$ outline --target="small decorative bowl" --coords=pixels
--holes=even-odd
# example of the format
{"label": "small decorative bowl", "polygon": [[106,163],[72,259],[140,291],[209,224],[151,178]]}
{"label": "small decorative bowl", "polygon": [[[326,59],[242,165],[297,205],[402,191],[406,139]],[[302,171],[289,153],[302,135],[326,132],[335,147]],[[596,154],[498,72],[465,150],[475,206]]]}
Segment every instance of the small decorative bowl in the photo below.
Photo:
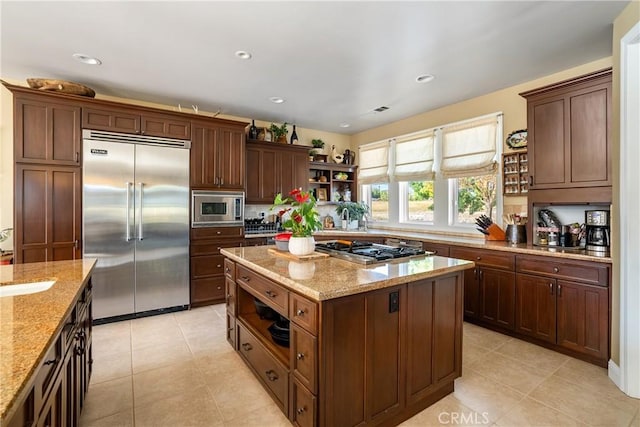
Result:
{"label": "small decorative bowl", "polygon": [[287,240],[275,240],[275,244],[277,249],[281,251],[288,251],[289,241]]}

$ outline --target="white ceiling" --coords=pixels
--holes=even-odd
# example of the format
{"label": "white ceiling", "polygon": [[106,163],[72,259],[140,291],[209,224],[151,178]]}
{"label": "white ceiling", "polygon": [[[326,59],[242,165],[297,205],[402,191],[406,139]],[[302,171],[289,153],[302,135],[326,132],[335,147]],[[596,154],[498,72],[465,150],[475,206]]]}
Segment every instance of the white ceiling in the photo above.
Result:
{"label": "white ceiling", "polygon": [[[302,127],[344,133],[354,133],[611,55],[612,22],[629,1],[617,1],[419,2],[268,2],[156,2],[14,2],[1,1],[1,75],[6,78],[49,77],[81,82],[102,94],[168,104],[197,105],[202,110],[268,121],[295,123]],[[89,66],[72,59],[74,52],[91,55],[103,60],[101,66]],[[437,76],[432,83],[415,83],[416,76],[427,73]],[[234,57],[236,50],[248,50],[254,57],[247,61]],[[287,101],[277,106],[268,100],[277,95]],[[390,110],[378,114],[371,110],[384,105]],[[343,121],[352,125],[347,129],[338,127]]]}

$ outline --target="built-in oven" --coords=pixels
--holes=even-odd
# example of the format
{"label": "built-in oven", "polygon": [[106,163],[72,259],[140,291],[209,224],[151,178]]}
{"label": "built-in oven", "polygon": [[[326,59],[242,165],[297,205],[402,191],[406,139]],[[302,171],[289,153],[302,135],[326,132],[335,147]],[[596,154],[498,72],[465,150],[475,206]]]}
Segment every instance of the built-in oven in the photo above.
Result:
{"label": "built-in oven", "polygon": [[192,190],[192,227],[242,226],[244,223],[244,192],[239,192],[208,191],[206,190]]}

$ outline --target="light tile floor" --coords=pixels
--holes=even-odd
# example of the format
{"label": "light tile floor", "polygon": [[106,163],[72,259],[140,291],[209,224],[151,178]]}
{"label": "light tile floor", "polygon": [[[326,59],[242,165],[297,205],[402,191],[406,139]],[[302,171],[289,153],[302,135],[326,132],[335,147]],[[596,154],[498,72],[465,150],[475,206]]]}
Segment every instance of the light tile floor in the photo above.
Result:
{"label": "light tile floor", "polygon": [[[225,339],[224,304],[175,313],[98,326],[93,331],[93,374],[80,426],[291,426]],[[454,392],[405,422],[402,426],[463,425],[507,426],[568,426],[579,425],[640,427],[640,401],[626,396],[607,378],[606,370],[525,342],[469,324],[465,324],[463,346],[463,376],[456,381]]]}

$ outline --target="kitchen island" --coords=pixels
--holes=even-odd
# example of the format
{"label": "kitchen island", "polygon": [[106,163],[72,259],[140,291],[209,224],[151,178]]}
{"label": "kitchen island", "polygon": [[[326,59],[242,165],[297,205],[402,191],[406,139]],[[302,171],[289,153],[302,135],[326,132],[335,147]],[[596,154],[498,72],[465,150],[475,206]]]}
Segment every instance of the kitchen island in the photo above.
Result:
{"label": "kitchen island", "polygon": [[30,425],[77,425],[85,394],[88,387],[91,368],[91,274],[95,264],[94,258],[70,261],[45,262],[0,266],[0,425],[8,427]]}
{"label": "kitchen island", "polygon": [[[228,339],[293,424],[302,426],[397,425],[453,391],[454,380],[462,374],[463,271],[474,266],[473,262],[436,256],[419,256],[366,266],[330,257],[301,261],[290,260],[283,254],[275,254],[272,246],[221,249],[225,258]],[[276,343],[272,337],[278,331],[272,326],[277,319],[280,326],[290,319],[288,342]],[[261,302],[278,314],[271,317],[261,308]]]}

